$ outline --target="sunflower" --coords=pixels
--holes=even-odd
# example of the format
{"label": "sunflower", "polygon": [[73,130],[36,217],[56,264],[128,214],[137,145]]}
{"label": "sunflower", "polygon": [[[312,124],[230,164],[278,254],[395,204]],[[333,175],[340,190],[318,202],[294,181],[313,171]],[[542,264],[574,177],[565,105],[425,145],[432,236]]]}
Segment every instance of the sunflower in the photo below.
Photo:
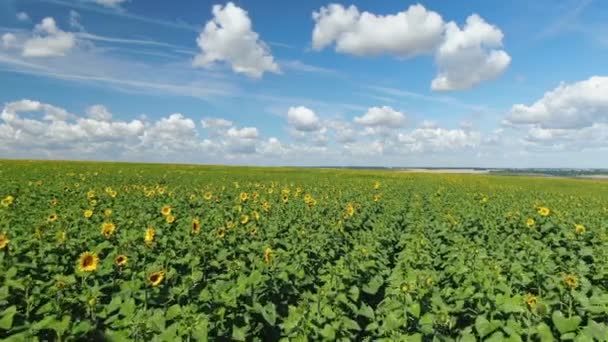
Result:
{"label": "sunflower", "polygon": [[374,194],[373,198],[374,202],[376,202],[380,201],[381,197],[381,194]]}
{"label": "sunflower", "polygon": [[199,234],[201,230],[201,224],[199,219],[197,218],[193,218],[191,224],[192,224],[191,228],[191,232],[194,234]]}
{"label": "sunflower", "polygon": [[434,281],[432,277],[427,277],[425,281],[425,284],[430,287],[431,286],[434,284]]}
{"label": "sunflower", "polygon": [[121,255],[123,254],[116,256],[115,260],[114,260],[116,265],[120,267],[125,267],[128,261],[128,257],[125,255]]}
{"label": "sunflower", "polygon": [[376,181],[374,184],[373,188],[376,190],[378,190],[380,188],[381,184],[379,181]]}
{"label": "sunflower", "polygon": [[169,216],[166,216],[166,222],[169,223],[173,223],[175,220],[176,219],[175,216],[171,215],[167,215]]}
{"label": "sunflower", "polygon": [[58,203],[58,199],[54,198],[51,200],[51,205],[54,206],[56,206]]}
{"label": "sunflower", "polygon": [[573,275],[569,274],[564,277],[564,283],[570,288],[576,288],[578,285],[578,279]]}
{"label": "sunflower", "polygon": [[164,216],[168,216],[170,215],[172,210],[171,206],[167,205],[166,205],[161,208],[161,214]]}
{"label": "sunflower", "polygon": [[93,199],[90,201],[90,205],[92,206],[96,206],[97,204],[97,200]]}
{"label": "sunflower", "polygon": [[88,251],[86,252],[85,252],[80,255],[77,267],[78,271],[83,272],[91,272],[96,270],[98,265],[99,260],[98,256],[94,253]]}
{"label": "sunflower", "polygon": [[10,195],[8,195],[1,201],[1,205],[4,207],[8,207],[9,206],[13,203],[14,199],[14,197]]}
{"label": "sunflower", "polygon": [[401,285],[401,288],[400,288],[403,293],[405,293],[409,292],[410,288],[410,286],[406,283],[405,283]]}
{"label": "sunflower", "polygon": [[249,221],[249,216],[247,215],[242,215],[240,220],[241,224],[246,225]]}
{"label": "sunflower", "polygon": [[116,227],[114,223],[110,222],[104,222],[101,227],[101,234],[106,238],[107,238],[111,237],[114,233],[116,229]]}
{"label": "sunflower", "polygon": [[49,215],[47,219],[48,222],[54,222],[58,219],[58,215],[54,213],[50,215]]}
{"label": "sunflower", "polygon": [[117,195],[117,191],[112,190],[112,191],[109,192],[108,195],[113,198],[115,198]]}
{"label": "sunflower", "polygon": [[229,221],[226,223],[226,227],[229,229],[231,229],[235,227],[235,225],[233,221]]}
{"label": "sunflower", "polygon": [[241,192],[239,196],[240,201],[242,202],[246,202],[248,200],[249,196],[246,192]]}
{"label": "sunflower", "polygon": [[271,248],[269,247],[267,247],[264,251],[263,257],[266,264],[270,264],[272,261],[273,252]]}
{"label": "sunflower", "polygon": [[88,200],[91,200],[96,197],[95,191],[94,190],[90,190],[88,191],[86,196]]}
{"label": "sunflower", "polygon": [[253,211],[252,213],[252,217],[257,221],[259,221],[260,217],[260,215],[257,211]]}
{"label": "sunflower", "polygon": [[6,248],[6,247],[10,241],[10,240],[7,235],[3,233],[4,234],[0,234],[0,250]]}
{"label": "sunflower", "polygon": [[351,203],[349,203],[346,208],[346,214],[350,217],[352,217],[353,216],[355,212],[355,208],[353,204]]}
{"label": "sunflower", "polygon": [[149,273],[148,280],[151,286],[158,286],[163,280],[165,276],[165,272],[163,271],[158,271],[150,274]]}
{"label": "sunflower", "polygon": [[537,210],[538,214],[544,217],[549,216],[550,212],[550,209],[547,207],[539,207]]}
{"label": "sunflower", "polygon": [[312,196],[309,194],[305,194],[304,199],[304,201],[306,204],[310,204],[308,203],[312,200]]}
{"label": "sunflower", "polygon": [[250,230],[250,234],[252,235],[256,235],[257,233],[257,229],[258,228],[254,227]]}
{"label": "sunflower", "polygon": [[534,218],[528,218],[526,221],[526,226],[529,228],[533,228],[535,226],[535,222]]}
{"label": "sunflower", "polygon": [[531,294],[527,294],[525,301],[528,306],[531,309],[533,309],[537,306],[538,302],[538,298]]}
{"label": "sunflower", "polygon": [[104,213],[104,216],[109,217],[111,216],[113,211],[111,210],[113,209],[105,209],[103,213]]}
{"label": "sunflower", "polygon": [[144,239],[145,243],[149,245],[153,243],[155,235],[155,229],[151,227],[148,227],[145,232]]}
{"label": "sunflower", "polygon": [[576,234],[582,234],[586,232],[586,227],[584,225],[580,224],[575,224],[575,230]]}
{"label": "sunflower", "polygon": [[289,196],[287,194],[283,194],[282,197],[283,204],[284,203],[288,203],[289,199]]}
{"label": "sunflower", "polygon": [[225,236],[225,232],[226,233],[224,228],[219,228],[216,233],[218,238],[222,238]]}
{"label": "sunflower", "polygon": [[84,211],[83,216],[88,219],[88,218],[92,217],[93,213],[93,211],[89,209],[88,209]]}
{"label": "sunflower", "polygon": [[208,201],[212,199],[213,195],[212,192],[208,191],[206,191],[203,196],[204,199]]}
{"label": "sunflower", "polygon": [[270,204],[266,201],[265,200],[262,204],[262,209],[266,212],[268,212],[271,208]]}

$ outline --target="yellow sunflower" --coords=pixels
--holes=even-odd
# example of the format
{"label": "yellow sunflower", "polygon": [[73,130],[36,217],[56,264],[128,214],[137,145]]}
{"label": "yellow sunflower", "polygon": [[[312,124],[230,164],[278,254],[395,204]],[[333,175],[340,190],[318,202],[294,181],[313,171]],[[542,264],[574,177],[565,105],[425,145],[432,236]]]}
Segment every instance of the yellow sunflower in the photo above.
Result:
{"label": "yellow sunflower", "polygon": [[289,199],[289,196],[287,194],[283,194],[282,197],[283,204],[284,203],[288,203]]}
{"label": "yellow sunflower", "polygon": [[93,213],[93,211],[89,209],[88,209],[84,211],[83,216],[88,219],[88,218],[92,217]]}
{"label": "yellow sunflower", "polygon": [[569,274],[564,276],[564,283],[570,288],[576,288],[578,285],[578,280],[575,275]]}
{"label": "yellow sunflower", "polygon": [[241,224],[245,225],[246,224],[249,222],[249,216],[247,215],[242,215],[240,220]]}
{"label": "yellow sunflower", "polygon": [[379,181],[376,181],[374,184],[374,189],[377,190],[380,188],[381,184]]}
{"label": "yellow sunflower", "polygon": [[257,229],[258,228],[254,227],[250,230],[250,234],[252,235],[256,235],[257,233]]}
{"label": "yellow sunflower", "polygon": [[582,234],[586,232],[586,227],[584,225],[580,224],[575,224],[575,230],[576,234]]}
{"label": "yellow sunflower", "polygon": [[257,221],[259,221],[260,217],[260,215],[257,211],[253,211],[252,213],[252,217]]}
{"label": "yellow sunflower", "polygon": [[550,209],[547,207],[539,207],[537,210],[538,214],[544,217],[549,216],[550,214]]}
{"label": "yellow sunflower", "polygon": [[191,229],[192,233],[195,234],[199,234],[201,230],[201,224],[199,219],[197,218],[193,218],[191,224],[192,224]]}
{"label": "yellow sunflower", "polygon": [[266,201],[265,200],[262,204],[262,207],[263,211],[268,212],[271,208],[270,204]]}
{"label": "yellow sunflower", "polygon": [[149,273],[148,280],[151,286],[158,286],[163,280],[165,276],[165,272],[163,271],[158,271],[150,274]]}
{"label": "yellow sunflower", "polygon": [[155,229],[151,227],[148,227],[145,232],[144,239],[145,243],[149,245],[153,243],[154,242],[155,234]]}
{"label": "yellow sunflower", "polygon": [[80,255],[77,267],[78,271],[83,272],[89,272],[96,271],[98,264],[99,260],[98,256],[94,253],[88,251],[86,252],[85,252]]}
{"label": "yellow sunflower", "polygon": [[113,211],[111,210],[113,209],[105,209],[103,213],[104,213],[104,216],[109,217],[111,216]]}
{"label": "yellow sunflower", "polygon": [[171,215],[167,215],[165,218],[167,223],[173,223],[175,220],[176,219],[175,216]]}
{"label": "yellow sunflower", "polygon": [[54,213],[50,215],[49,215],[47,219],[48,222],[53,222],[57,221],[58,217],[58,215]]}
{"label": "yellow sunflower", "polygon": [[234,222],[233,221],[229,221],[226,223],[226,227],[229,229],[233,229],[235,226]]}
{"label": "yellow sunflower", "polygon": [[164,216],[168,216],[170,215],[172,210],[171,206],[167,205],[166,205],[161,208],[161,214]]}
{"label": "yellow sunflower", "polygon": [[125,255],[121,255],[123,254],[116,256],[115,260],[114,260],[116,265],[120,267],[125,267],[128,261],[128,257]]}
{"label": "yellow sunflower", "polygon": [[8,195],[1,201],[1,205],[4,207],[8,207],[9,206],[13,203],[14,199],[14,197],[10,195]]}
{"label": "yellow sunflower", "polygon": [[381,194],[374,194],[373,198],[374,202],[376,202],[380,201],[381,197]]}
{"label": "yellow sunflower", "polygon": [[242,202],[246,202],[248,200],[249,196],[246,192],[241,192],[239,196],[240,201]]}
{"label": "yellow sunflower", "polygon": [[351,217],[353,216],[355,212],[355,208],[353,204],[351,203],[349,203],[346,208],[346,212],[347,216]]}
{"label": "yellow sunflower", "polygon": [[224,228],[219,228],[216,233],[218,238],[224,238],[225,234],[226,233]]}
{"label": "yellow sunflower", "polygon": [[212,192],[208,191],[206,191],[203,196],[204,199],[208,201],[212,199],[213,195]]}
{"label": "yellow sunflower", "polygon": [[273,254],[273,250],[269,247],[268,247],[264,250],[263,257],[266,264],[270,264],[272,261]]}
{"label": "yellow sunflower", "polygon": [[534,218],[528,218],[526,221],[526,226],[529,228],[533,228],[535,226],[535,222]]}
{"label": "yellow sunflower", "polygon": [[107,238],[111,237],[114,233],[116,229],[116,227],[114,223],[110,222],[104,222],[101,227],[101,234],[106,238]]}
{"label": "yellow sunflower", "polygon": [[4,234],[0,234],[0,250],[6,248],[10,241],[10,240],[7,235],[3,233]]}
{"label": "yellow sunflower", "polygon": [[531,294],[527,294],[525,301],[528,306],[530,309],[534,309],[538,303],[538,298]]}

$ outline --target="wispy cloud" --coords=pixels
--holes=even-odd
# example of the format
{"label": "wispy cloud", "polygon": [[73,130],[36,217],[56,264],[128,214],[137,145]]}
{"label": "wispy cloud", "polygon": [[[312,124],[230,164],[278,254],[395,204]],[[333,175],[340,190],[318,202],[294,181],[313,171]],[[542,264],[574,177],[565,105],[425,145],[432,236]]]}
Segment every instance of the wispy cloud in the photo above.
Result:
{"label": "wispy cloud", "polygon": [[579,23],[580,18],[588,7],[592,4],[593,0],[573,0],[567,2],[562,6],[559,7],[559,13],[556,15],[557,19],[552,22],[535,36],[537,40],[554,36],[555,36],[566,31],[578,31],[580,26]]}
{"label": "wispy cloud", "polygon": [[283,61],[279,61],[281,68],[290,69],[296,71],[315,73],[321,74],[332,75],[339,75],[338,71],[333,69],[316,66],[304,63],[299,60],[285,60]]}

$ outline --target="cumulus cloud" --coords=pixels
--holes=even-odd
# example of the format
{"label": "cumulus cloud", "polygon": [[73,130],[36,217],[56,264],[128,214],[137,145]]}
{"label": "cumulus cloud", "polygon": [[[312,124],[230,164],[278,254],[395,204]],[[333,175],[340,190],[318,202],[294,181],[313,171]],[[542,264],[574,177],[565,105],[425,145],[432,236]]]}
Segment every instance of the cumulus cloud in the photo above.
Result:
{"label": "cumulus cloud", "polygon": [[444,24],[440,15],[433,11],[429,11],[423,6],[419,4],[410,6],[407,10],[391,15],[379,15],[364,11],[360,12],[354,4],[347,8],[339,4],[331,4],[313,13],[314,24],[312,45],[314,49],[320,50],[334,43],[337,52],[363,56],[386,54],[393,54],[404,58],[427,53],[431,53],[440,41]]}
{"label": "cumulus cloud", "polygon": [[123,3],[127,1],[128,0],[92,0],[93,2],[106,7],[117,7],[121,5]]}
{"label": "cumulus cloud", "polygon": [[10,33],[6,33],[1,36],[2,44],[3,48],[7,49],[12,48],[16,46],[18,41],[16,36],[14,34]]}
{"label": "cumulus cloud", "polygon": [[608,78],[600,76],[594,76],[586,80],[570,84],[562,83],[556,88],[544,94],[542,98],[530,105],[520,104],[513,105],[506,119],[506,123],[514,125],[534,125],[541,129],[574,129],[591,126],[595,123],[608,122]]}
{"label": "cumulus cloud", "polygon": [[111,121],[112,117],[112,115],[105,106],[101,105],[95,105],[88,107],[86,111],[90,118],[100,121]]}
{"label": "cumulus cloud", "polygon": [[266,72],[280,73],[280,69],[266,44],[259,39],[259,35],[252,30],[252,23],[246,11],[229,1],[225,6],[214,5],[212,9],[214,18],[207,22],[197,39],[197,43],[202,51],[194,57],[193,66],[209,68],[220,61],[230,64],[232,69],[235,73],[241,73],[254,78],[260,78]]}
{"label": "cumulus cloud", "polygon": [[398,128],[404,124],[406,117],[402,112],[397,111],[392,108],[388,106],[384,106],[380,107],[373,107],[369,108],[367,112],[362,116],[354,118],[354,122],[361,125],[373,127]]}
{"label": "cumulus cloud", "polygon": [[19,12],[16,14],[16,18],[20,21],[26,22],[31,20],[30,19],[29,15],[25,12]]}
{"label": "cumulus cloud", "polygon": [[488,23],[476,13],[467,18],[464,28],[460,29],[456,23],[450,22],[446,24],[445,38],[437,50],[435,58],[439,70],[437,75],[430,85],[432,89],[438,91],[445,91],[469,89],[484,81],[495,79],[503,73],[511,62],[511,58],[504,50],[494,49],[502,47],[503,32],[495,26]]}
{"label": "cumulus cloud", "polygon": [[437,127],[428,126],[417,128],[409,132],[398,134],[398,143],[408,151],[421,153],[426,152],[439,152],[478,147],[483,137],[479,132],[465,129],[449,129]]}
{"label": "cumulus cloud", "polygon": [[25,57],[42,57],[65,56],[76,44],[76,40],[73,33],[63,31],[57,27],[55,20],[51,17],[46,17],[38,24],[34,28],[33,36],[25,41],[23,48],[22,55]]}
{"label": "cumulus cloud", "polygon": [[295,107],[290,107],[288,110],[287,117],[289,125],[298,131],[302,131],[306,132],[317,131],[321,129],[321,125],[319,117],[315,113],[315,112],[308,108],[303,106],[299,106]]}

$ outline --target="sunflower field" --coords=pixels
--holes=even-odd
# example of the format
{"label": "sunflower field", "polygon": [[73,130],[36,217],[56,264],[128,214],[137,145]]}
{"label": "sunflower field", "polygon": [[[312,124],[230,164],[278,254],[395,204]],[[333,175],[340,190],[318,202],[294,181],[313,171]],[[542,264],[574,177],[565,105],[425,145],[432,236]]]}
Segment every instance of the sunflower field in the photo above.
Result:
{"label": "sunflower field", "polygon": [[608,182],[481,175],[418,174],[392,171],[263,168],[68,162],[0,161],[0,339],[11,341],[111,340],[116,341],[195,341],[218,340],[263,341],[558,341],[608,341]]}

